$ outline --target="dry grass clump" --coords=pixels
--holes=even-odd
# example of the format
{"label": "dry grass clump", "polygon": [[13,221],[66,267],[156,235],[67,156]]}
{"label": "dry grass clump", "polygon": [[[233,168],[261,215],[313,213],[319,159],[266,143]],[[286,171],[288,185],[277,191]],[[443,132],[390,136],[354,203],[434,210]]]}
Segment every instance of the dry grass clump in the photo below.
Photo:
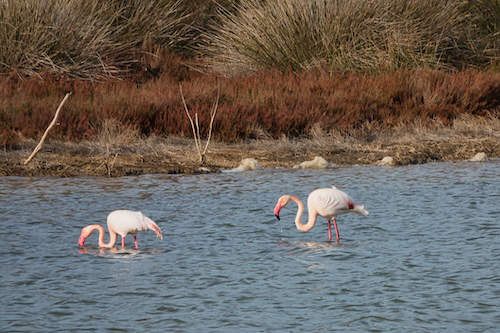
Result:
{"label": "dry grass clump", "polygon": [[498,26],[500,19],[500,6],[497,0],[470,1],[412,0],[408,1],[390,0],[336,0],[332,1],[314,0],[310,1],[294,0],[271,1],[243,0],[232,10],[220,9],[220,26],[212,33],[206,33],[205,40],[210,58],[207,62],[212,69],[228,75],[252,72],[267,68],[298,71],[324,65],[331,71],[379,71],[426,66],[437,68],[462,68],[466,66],[486,66],[499,59]]}
{"label": "dry grass clump", "polygon": [[491,116],[487,117],[475,117],[471,115],[463,114],[465,115],[461,115],[454,120],[451,130],[460,135],[467,136],[487,137],[498,138],[500,141],[500,118]]}
{"label": "dry grass clump", "polygon": [[124,125],[115,119],[104,119],[101,125],[95,141],[99,146],[104,147],[110,147],[114,148],[122,146],[130,145],[139,140],[140,138],[139,132],[136,126],[130,125]]}
{"label": "dry grass clump", "polygon": [[81,1],[77,0],[1,0],[0,5],[0,72],[13,72],[19,75],[33,75],[47,72],[61,74],[71,77],[93,79],[105,78],[119,76],[138,66],[142,46],[148,41],[172,49],[185,38],[183,34],[186,15],[179,10],[179,0],[131,0],[127,1],[111,0],[104,1],[96,0]]}
{"label": "dry grass clump", "polygon": [[139,137],[137,128],[130,126],[124,126],[115,119],[105,119],[102,123],[95,142],[98,148],[101,152],[100,159],[102,159],[101,165],[105,168],[108,176],[111,176],[117,158],[121,151],[123,146],[132,145],[138,141],[139,141]]}
{"label": "dry grass clump", "polygon": [[317,127],[313,127],[310,138],[310,145],[321,148],[332,147],[343,148],[347,148],[355,146],[364,146],[368,145],[381,147],[385,145],[400,144],[416,144],[433,141],[438,142],[458,142],[462,141],[466,138],[476,138],[496,140],[500,140],[500,118],[491,116],[476,116],[469,114],[460,114],[451,123],[451,125],[446,125],[441,122],[436,121],[431,124],[424,124],[421,120],[417,119],[408,123],[402,123],[390,128],[370,123],[366,123],[362,127],[343,133],[335,130],[325,131]]}

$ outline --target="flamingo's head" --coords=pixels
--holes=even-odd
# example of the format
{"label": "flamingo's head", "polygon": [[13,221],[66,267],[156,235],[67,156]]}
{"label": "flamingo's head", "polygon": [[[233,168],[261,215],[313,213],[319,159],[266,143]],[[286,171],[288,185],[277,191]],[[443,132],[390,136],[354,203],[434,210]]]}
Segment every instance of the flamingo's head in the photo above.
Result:
{"label": "flamingo's head", "polygon": [[87,237],[91,234],[93,230],[91,227],[92,226],[87,226],[83,228],[82,228],[80,236],[78,242],[79,246],[82,247],[85,245],[85,241]]}
{"label": "flamingo's head", "polygon": [[290,200],[291,200],[289,195],[282,195],[278,200],[274,209],[274,213],[277,219],[280,220],[280,215],[279,217],[280,210],[288,204]]}

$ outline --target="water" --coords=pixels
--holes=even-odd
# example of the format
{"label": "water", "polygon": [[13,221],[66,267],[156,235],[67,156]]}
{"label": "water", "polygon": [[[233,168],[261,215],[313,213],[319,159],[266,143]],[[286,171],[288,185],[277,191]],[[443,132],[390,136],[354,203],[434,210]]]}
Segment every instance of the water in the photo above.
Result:
{"label": "water", "polygon": [[[393,168],[366,166],[317,171],[279,169],[250,172],[184,176],[149,175],[111,179],[99,178],[73,178],[67,179],[2,177],[0,185],[0,274],[0,332],[190,332],[391,332],[495,332],[500,325],[500,160],[484,163],[442,163]],[[282,220],[278,223],[273,214],[273,207],[280,194],[290,193],[305,199],[311,190],[333,184],[364,204],[371,214],[367,217],[351,214],[338,218],[341,244],[327,243],[327,224],[321,219],[310,233],[301,233],[294,227],[295,205],[291,204],[282,210]],[[77,240],[82,226],[92,223],[105,224],[106,213],[119,208],[140,210],[157,222],[164,232],[164,241],[156,240],[153,232],[138,234],[139,250],[132,249],[133,239],[128,237],[125,251],[98,250],[96,235],[89,238],[84,249],[78,249]]]}

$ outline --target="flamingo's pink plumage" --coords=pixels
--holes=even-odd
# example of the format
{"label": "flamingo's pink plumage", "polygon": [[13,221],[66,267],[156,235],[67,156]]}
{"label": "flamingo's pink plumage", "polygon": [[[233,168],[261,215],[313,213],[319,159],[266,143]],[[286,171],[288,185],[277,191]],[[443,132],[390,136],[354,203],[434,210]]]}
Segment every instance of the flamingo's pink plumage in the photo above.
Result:
{"label": "flamingo's pink plumage", "polygon": [[117,210],[110,213],[107,218],[107,224],[110,236],[108,243],[104,243],[104,229],[102,226],[95,224],[89,225],[83,228],[78,242],[80,246],[84,246],[86,238],[90,236],[95,230],[99,230],[99,247],[112,248],[116,241],[117,235],[121,235],[121,243],[123,248],[126,235],[131,233],[134,237],[134,243],[136,248],[138,248],[136,233],[140,231],[153,230],[156,234],[157,238],[163,239],[162,231],[155,222],[140,212],[127,210]]}
{"label": "flamingo's pink plumage", "polygon": [[336,217],[341,214],[350,213],[355,213],[367,216],[368,212],[363,205],[356,204],[348,194],[334,187],[330,188],[323,188],[315,190],[309,194],[308,199],[309,218],[306,224],[301,224],[301,218],[304,208],[302,201],[296,197],[291,195],[284,195],[279,198],[274,210],[275,216],[279,219],[280,210],[284,207],[291,201],[297,202],[298,208],[295,222],[297,229],[303,232],[308,232],[314,227],[318,215],[328,219],[328,240],[332,241],[331,220],[333,217],[337,243],[341,239],[338,230],[336,222]]}

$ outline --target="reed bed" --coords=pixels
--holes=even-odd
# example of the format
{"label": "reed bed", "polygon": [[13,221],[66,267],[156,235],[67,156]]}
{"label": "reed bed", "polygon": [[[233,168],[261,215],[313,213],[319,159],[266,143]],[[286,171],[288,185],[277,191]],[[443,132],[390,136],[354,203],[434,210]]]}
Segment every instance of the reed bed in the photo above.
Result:
{"label": "reed bed", "polygon": [[129,0],[125,1],[113,0],[102,1],[92,0],[81,1],[77,0],[0,0],[0,72],[16,74],[20,76],[31,76],[49,72],[74,78],[99,79],[122,76],[142,65],[140,61],[144,53],[152,50],[143,47],[151,43],[174,50],[186,40],[186,20],[189,15],[180,9],[180,1],[164,0]]}
{"label": "reed bed", "polygon": [[332,72],[375,72],[422,67],[460,69],[471,67],[479,68],[498,65],[500,35],[498,25],[500,21],[500,2],[496,0],[367,0],[286,0],[272,1],[250,0],[224,0],[200,2],[193,0],[87,0],[0,0],[0,73],[12,73],[22,76],[42,75],[47,72],[70,77],[96,80],[126,76],[139,70],[157,70],[150,65],[157,60],[160,50],[202,58],[204,63],[199,69],[214,71],[220,74],[231,75],[265,70],[297,71],[320,67]]}
{"label": "reed bed", "polygon": [[232,10],[222,8],[219,12],[220,24],[204,36],[208,57],[206,66],[225,75],[235,75],[267,69],[294,70],[307,70],[313,67],[324,67],[333,72],[346,72],[350,71],[377,72],[389,70],[417,68],[423,66],[434,68],[459,69],[471,66],[482,67],[497,63],[499,58],[499,43],[500,2],[496,0],[448,0],[411,0],[407,1],[393,0],[313,0],[309,1],[295,0],[266,1],[254,0],[243,0]]}

